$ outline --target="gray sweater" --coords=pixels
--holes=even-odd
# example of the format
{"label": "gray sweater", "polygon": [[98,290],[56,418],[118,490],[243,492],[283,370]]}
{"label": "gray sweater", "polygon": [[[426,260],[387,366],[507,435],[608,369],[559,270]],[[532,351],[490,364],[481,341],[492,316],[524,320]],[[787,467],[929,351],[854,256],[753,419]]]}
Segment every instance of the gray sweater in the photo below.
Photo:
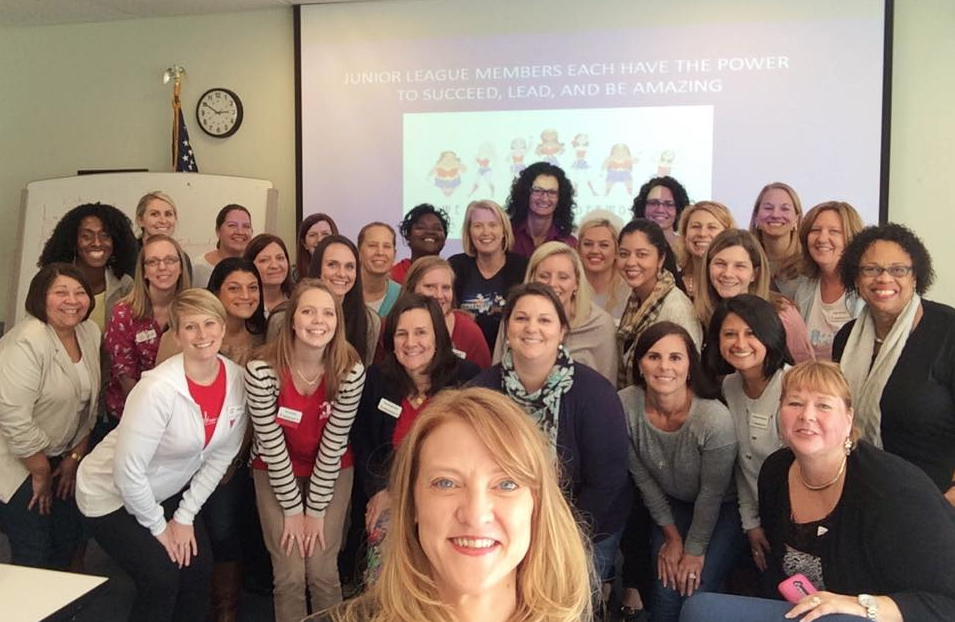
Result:
{"label": "gray sweater", "polygon": [[720,507],[731,488],[737,449],[737,441],[733,419],[724,405],[716,400],[693,398],[687,419],[678,431],[668,432],[658,429],[649,422],[645,413],[645,392],[641,387],[631,386],[618,392],[626,414],[631,445],[629,469],[655,522],[663,527],[674,523],[667,496],[694,504],[692,523],[684,539],[684,550],[691,555],[704,555],[720,512]]}

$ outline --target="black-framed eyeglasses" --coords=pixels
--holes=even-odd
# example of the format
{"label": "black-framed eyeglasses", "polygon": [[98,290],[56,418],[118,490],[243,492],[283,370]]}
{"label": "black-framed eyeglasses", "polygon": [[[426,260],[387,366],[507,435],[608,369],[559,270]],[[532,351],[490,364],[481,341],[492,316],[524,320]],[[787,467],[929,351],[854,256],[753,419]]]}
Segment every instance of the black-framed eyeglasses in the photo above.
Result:
{"label": "black-framed eyeglasses", "polygon": [[170,267],[177,265],[180,263],[179,257],[173,256],[169,256],[162,258],[152,258],[148,259],[143,262],[144,266],[148,268],[157,268],[161,264],[165,266]]}
{"label": "black-framed eyeglasses", "polygon": [[890,276],[897,278],[902,278],[907,276],[912,273],[913,267],[909,265],[893,265],[889,266],[869,265],[860,266],[859,271],[863,276],[870,278],[877,278],[884,272],[888,272]]}
{"label": "black-framed eyeglasses", "polygon": [[535,186],[531,188],[531,193],[539,196],[544,195],[551,198],[556,198],[559,193],[559,189],[546,189],[539,187]]}
{"label": "black-framed eyeglasses", "polygon": [[674,201],[668,200],[650,199],[646,201],[646,206],[649,207],[658,208],[662,207],[668,209],[676,209],[676,204]]}

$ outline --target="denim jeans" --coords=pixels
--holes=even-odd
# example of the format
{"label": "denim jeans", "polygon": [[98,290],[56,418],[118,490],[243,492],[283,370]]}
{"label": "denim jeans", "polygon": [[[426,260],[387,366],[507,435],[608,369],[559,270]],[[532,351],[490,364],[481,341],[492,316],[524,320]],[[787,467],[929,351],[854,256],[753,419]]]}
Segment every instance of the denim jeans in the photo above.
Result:
{"label": "denim jeans", "polygon": [[[684,605],[678,622],[792,622],[783,616],[794,606],[788,602],[741,596],[706,593],[700,593],[689,598]],[[817,618],[822,622],[859,622],[867,619],[859,616],[841,614],[831,614]]]}
{"label": "denim jeans", "polygon": [[[53,482],[54,494],[49,515],[40,515],[36,506],[31,510],[26,509],[33,494],[32,476],[28,476],[7,503],[0,502],[0,530],[7,535],[11,551],[11,562],[16,565],[53,569],[63,569],[68,566],[82,539],[82,519],[73,497],[62,500],[55,494],[57,481]],[[55,468],[56,458],[51,460],[51,468]]]}
{"label": "denim jeans", "polygon": [[[724,580],[734,565],[742,545],[741,540],[745,537],[743,533],[736,499],[723,502],[706,551],[700,585],[696,592],[712,592],[720,589]],[[653,622],[677,622],[685,598],[676,590],[671,587],[664,587],[661,581],[655,577],[651,609]],[[685,539],[693,518],[694,504],[667,497],[678,533]],[[659,525],[654,525],[651,531],[651,547],[653,564],[657,564],[658,554],[664,542],[663,532]]]}
{"label": "denim jeans", "polygon": [[623,533],[623,528],[597,542],[592,545],[593,551],[594,565],[597,574],[602,582],[608,582],[614,580],[614,568],[616,556]]}

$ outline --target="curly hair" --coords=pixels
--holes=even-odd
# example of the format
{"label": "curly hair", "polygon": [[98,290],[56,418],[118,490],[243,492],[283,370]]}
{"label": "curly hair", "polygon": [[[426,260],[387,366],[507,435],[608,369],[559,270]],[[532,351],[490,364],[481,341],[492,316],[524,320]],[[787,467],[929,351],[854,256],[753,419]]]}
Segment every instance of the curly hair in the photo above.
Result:
{"label": "curly hair", "polygon": [[556,178],[558,182],[558,202],[553,217],[553,223],[561,235],[570,235],[573,231],[573,222],[576,206],[573,187],[562,168],[546,162],[537,162],[524,169],[512,184],[505,208],[513,225],[527,220],[532,186],[536,178],[541,175],[548,175]]}
{"label": "curly hair", "polygon": [[421,203],[408,211],[399,225],[399,232],[405,241],[409,241],[412,229],[416,222],[425,215],[432,214],[440,220],[446,238],[448,233],[450,225],[450,219],[448,215],[444,210],[427,203]]}
{"label": "curly hair", "polygon": [[81,221],[88,217],[97,217],[101,222],[106,232],[112,239],[112,253],[107,263],[116,278],[120,278],[124,275],[133,276],[136,268],[139,246],[133,233],[131,219],[114,206],[96,202],[79,205],[66,213],[57,223],[52,233],[44,246],[37,263],[38,268],[54,262],[72,263],[76,259],[78,234]]}
{"label": "curly hair", "polygon": [[907,227],[896,223],[887,223],[882,225],[866,227],[853,238],[846,247],[838,266],[841,279],[848,292],[859,292],[856,281],[859,271],[862,257],[869,246],[879,240],[896,243],[912,259],[912,272],[916,281],[915,290],[921,297],[934,283],[935,274],[929,252],[919,237]]}
{"label": "curly hair", "polygon": [[673,231],[676,232],[682,211],[691,202],[683,185],[673,177],[667,176],[650,178],[640,189],[633,201],[632,208],[633,218],[645,218],[645,210],[648,197],[653,188],[658,186],[662,186],[670,190],[673,196],[673,200],[676,205],[676,212],[673,225]]}

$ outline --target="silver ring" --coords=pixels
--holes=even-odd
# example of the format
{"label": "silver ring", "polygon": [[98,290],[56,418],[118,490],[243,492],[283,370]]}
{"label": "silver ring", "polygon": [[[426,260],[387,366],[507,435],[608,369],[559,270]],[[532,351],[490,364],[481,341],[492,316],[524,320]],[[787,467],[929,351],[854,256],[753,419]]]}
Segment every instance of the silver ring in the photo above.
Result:
{"label": "silver ring", "polygon": [[691,579],[696,579],[697,577],[696,573],[692,573],[692,572],[687,576]]}
{"label": "silver ring", "polygon": [[817,596],[813,596],[810,602],[812,603],[813,607],[818,607],[822,603],[821,599]]}

